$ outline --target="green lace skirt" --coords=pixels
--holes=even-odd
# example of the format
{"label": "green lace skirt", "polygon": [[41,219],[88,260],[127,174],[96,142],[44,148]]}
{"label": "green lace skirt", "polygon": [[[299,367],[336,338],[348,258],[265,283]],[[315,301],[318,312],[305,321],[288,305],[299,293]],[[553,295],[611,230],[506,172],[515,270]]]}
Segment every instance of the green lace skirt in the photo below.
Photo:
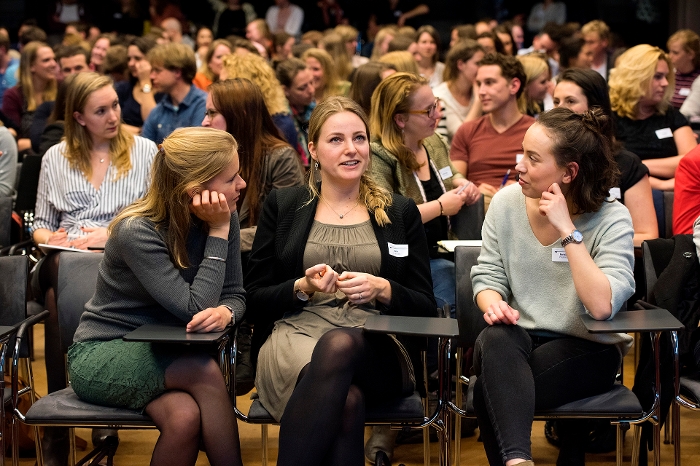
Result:
{"label": "green lace skirt", "polygon": [[168,345],[157,345],[145,342],[126,342],[121,339],[106,341],[88,341],[75,343],[68,349],[68,368],[72,387],[81,400],[100,405],[141,410],[151,401],[165,392],[165,370],[180,354],[179,348]]}

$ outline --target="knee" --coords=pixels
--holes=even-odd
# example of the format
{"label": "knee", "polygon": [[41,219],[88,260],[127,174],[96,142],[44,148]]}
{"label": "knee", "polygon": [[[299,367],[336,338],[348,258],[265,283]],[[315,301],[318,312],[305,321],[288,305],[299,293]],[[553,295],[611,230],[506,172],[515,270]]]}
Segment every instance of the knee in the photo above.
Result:
{"label": "knee", "polygon": [[312,365],[318,369],[323,368],[326,372],[331,373],[338,371],[343,372],[353,366],[360,356],[364,345],[362,333],[361,329],[336,329],[325,333],[319,340],[314,350],[312,357]]}
{"label": "knee", "polygon": [[190,397],[188,402],[180,403],[176,406],[172,406],[170,411],[167,416],[165,424],[160,426],[162,431],[166,431],[169,435],[176,436],[184,441],[198,439],[200,434],[201,426],[201,414],[198,406],[194,399]]}

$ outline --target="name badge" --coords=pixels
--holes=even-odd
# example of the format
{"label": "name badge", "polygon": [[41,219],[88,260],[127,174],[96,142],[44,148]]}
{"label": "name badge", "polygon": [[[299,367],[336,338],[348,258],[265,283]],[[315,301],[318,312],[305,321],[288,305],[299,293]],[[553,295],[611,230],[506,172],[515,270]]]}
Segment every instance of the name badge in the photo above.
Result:
{"label": "name badge", "polygon": [[568,262],[568,259],[564,248],[552,248],[552,261],[555,262]]}
{"label": "name badge", "polygon": [[690,93],[691,89],[689,88],[681,88],[680,90],[679,88],[678,94],[681,96],[686,96],[686,97],[691,94]]}
{"label": "name badge", "polygon": [[617,199],[621,199],[621,189],[618,187],[611,187],[609,191],[609,197],[612,198]]}
{"label": "name badge", "polygon": [[670,128],[664,128],[655,131],[656,135],[658,139],[664,139],[673,137],[673,134]]}
{"label": "name badge", "polygon": [[446,166],[439,170],[439,173],[442,179],[444,180],[453,176],[453,174],[450,167],[448,166]]}
{"label": "name badge", "polygon": [[516,154],[516,164],[519,163],[520,163],[524,156],[524,154]]}
{"label": "name badge", "polygon": [[408,257],[408,244],[398,244],[388,243],[388,250],[390,255],[396,257]]}

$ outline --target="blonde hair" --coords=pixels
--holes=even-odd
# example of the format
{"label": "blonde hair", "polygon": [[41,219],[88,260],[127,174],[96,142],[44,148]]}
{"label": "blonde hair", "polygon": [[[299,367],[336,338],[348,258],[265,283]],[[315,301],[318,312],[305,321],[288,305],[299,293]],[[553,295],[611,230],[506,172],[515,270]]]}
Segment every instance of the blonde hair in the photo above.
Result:
{"label": "blonde hair", "polygon": [[337,73],[332,57],[325,50],[317,48],[312,48],[307,50],[302,54],[301,59],[305,62],[307,58],[314,58],[319,62],[323,71],[323,78],[324,84],[322,97],[316,100],[323,100],[331,96],[342,94],[342,83]]}
{"label": "blonde hair", "polygon": [[339,24],[332,30],[341,37],[344,42],[348,42],[352,41],[357,40],[358,35],[359,31],[352,26],[344,24]]}
{"label": "blonde hair", "polygon": [[[36,111],[37,103],[34,97],[34,89],[31,68],[36,60],[39,49],[46,47],[50,50],[52,50],[48,44],[38,41],[31,41],[24,46],[21,53],[19,72],[19,81],[23,96],[27,105],[27,111]],[[55,78],[47,83],[42,95],[43,102],[54,101],[56,96],[57,86],[57,82]]]}
{"label": "blonde hair", "polygon": [[521,85],[524,90],[518,99],[518,107],[521,113],[528,113],[528,110],[534,114],[539,114],[542,110],[537,102],[534,101],[529,98],[527,90],[527,86],[544,73],[550,71],[547,61],[542,57],[535,55],[522,55],[517,57],[518,61],[522,64],[526,77],[526,81]]}
{"label": "blonde hair", "polygon": [[419,75],[419,72],[417,64],[412,54],[407,51],[392,51],[394,52],[389,52],[382,56],[378,61],[382,63],[386,63],[399,72],[411,73]]}
{"label": "blonde hair", "polygon": [[153,67],[160,66],[171,71],[177,69],[181,71],[181,76],[184,82],[191,85],[196,73],[196,59],[193,49],[181,43],[168,43],[157,45],[148,52],[147,59]]}
{"label": "blonde hair", "polygon": [[380,45],[386,40],[387,36],[395,37],[398,33],[398,28],[395,26],[387,26],[380,29],[377,33],[373,41],[374,45],[370,59],[371,61],[375,61],[379,59],[383,55],[381,49]]}
{"label": "blonde hair", "polygon": [[667,55],[662,49],[645,44],[641,44],[629,49],[620,56],[618,65],[610,71],[609,84],[611,105],[612,111],[616,112],[620,117],[625,117],[635,120],[640,99],[646,95],[649,89],[659,61],[663,60],[667,63],[669,71],[666,77],[669,83],[665,91],[663,100],[657,105],[658,114],[665,114],[670,102],[670,98],[674,90],[674,76],[673,67]]}
{"label": "blonde hair", "polygon": [[[92,72],[85,72],[74,75],[67,89],[64,121],[66,146],[64,155],[72,168],[80,170],[88,180],[92,174],[91,159],[91,152],[93,148],[93,143],[91,135],[86,127],[79,124],[74,117],[75,112],[83,114],[88,100],[93,93],[108,86],[113,87],[113,81],[107,76]],[[111,161],[117,171],[115,179],[125,175],[132,167],[130,154],[134,141],[133,135],[127,131],[121,123],[121,117],[118,123],[117,135],[109,141],[109,153]]]}
{"label": "blonde hair", "polygon": [[427,85],[428,81],[423,77],[417,74],[399,72],[393,74],[382,81],[374,91],[371,101],[370,127],[375,139],[381,143],[388,151],[395,155],[401,164],[413,171],[421,167],[416,161],[414,153],[405,145],[402,130],[394,119],[395,115],[405,113],[411,110],[411,99],[416,90],[422,86]]}
{"label": "blonde hair", "polygon": [[333,66],[338,77],[343,80],[347,80],[353,70],[351,59],[345,46],[345,42],[341,35],[332,31],[331,33],[325,35],[319,42],[319,49],[322,49],[326,51],[332,59]]}
{"label": "blonde hair", "polygon": [[242,55],[234,54],[224,57],[223,66],[227,74],[227,79],[244,78],[249,80],[258,85],[263,95],[266,107],[271,115],[289,112],[289,108],[281,83],[277,78],[274,71],[267,61],[259,55],[252,54]]}
{"label": "blonde hair", "polygon": [[215,39],[210,45],[200,68],[199,71],[201,73],[208,79],[213,82],[217,82],[219,79],[218,75],[214,74],[209,66],[209,64],[214,54],[217,47],[222,45],[227,47],[230,53],[234,51],[232,44],[228,40],[224,39]]}
{"label": "blonde hair", "polygon": [[700,67],[700,37],[693,31],[689,29],[681,29],[671,35],[667,42],[667,48],[670,48],[671,43],[678,41],[680,41],[684,50],[688,53],[694,53],[693,62],[693,66],[696,68]]}
{"label": "blonde hair", "polygon": [[111,232],[119,222],[139,217],[152,221],[158,229],[164,232],[167,246],[173,262],[179,268],[190,267],[186,245],[187,237],[191,226],[190,201],[190,190],[201,187],[224,170],[237,156],[237,144],[234,138],[225,131],[203,127],[186,127],[174,130],[162,143],[153,163],[150,186],[145,196],[126,208],[114,219],[109,228]]}
{"label": "blonde hair", "polygon": [[[308,133],[308,141],[318,147],[319,141],[323,124],[333,115],[345,112],[353,113],[362,120],[369,139],[369,126],[366,115],[359,104],[346,97],[334,96],[326,99],[315,108],[310,118]],[[369,168],[361,175],[359,193],[360,199],[367,209],[374,214],[378,226],[383,226],[392,223],[385,211],[392,203],[392,195],[385,189],[379,186],[370,175]],[[312,167],[309,172],[308,188],[312,195],[312,199],[320,195],[317,187],[316,170]]]}
{"label": "blonde hair", "polygon": [[600,20],[594,20],[585,24],[581,29],[581,33],[584,35],[592,33],[596,33],[601,40],[609,40],[610,34],[610,30],[607,24]]}

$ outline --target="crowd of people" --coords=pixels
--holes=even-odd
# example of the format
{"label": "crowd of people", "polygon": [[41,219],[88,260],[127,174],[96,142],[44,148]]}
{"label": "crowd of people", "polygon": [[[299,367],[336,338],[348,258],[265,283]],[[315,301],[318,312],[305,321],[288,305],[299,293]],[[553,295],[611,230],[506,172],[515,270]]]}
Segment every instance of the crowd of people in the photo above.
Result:
{"label": "crowd of people", "polygon": [[[476,302],[488,326],[476,342],[474,405],[490,465],[533,465],[529,437],[534,410],[608,391],[631,341],[626,335],[592,336],[580,327],[578,316],[586,312],[596,319],[610,319],[635,292],[634,247],[661,234],[654,198],[674,191],[673,233],[695,234],[700,253],[700,124],[700,36],[687,28],[669,36],[666,50],[647,44],[622,45],[604,21],[566,24],[561,2],[538,3],[527,21],[484,20],[443,31],[423,22],[430,8],[424,3],[393,0],[369,18],[367,34],[350,25],[335,0],[322,0],[313,12],[279,0],[260,17],[252,5],[238,0],[209,0],[216,13],[213,24],[194,27],[173,3],[153,0],[146,33],[126,8],[115,31],[104,32],[84,21],[75,1],[65,1],[48,34],[30,21],[21,26],[15,51],[7,31],[0,29],[0,195],[13,194],[17,163],[30,154],[42,157],[32,232],[35,243],[83,249],[105,246],[95,294],[87,305],[68,357],[68,370],[77,396],[94,403],[144,410],[162,431],[151,464],[193,464],[201,447],[213,465],[241,464],[236,422],[220,372],[208,354],[121,341],[123,334],[151,322],[183,322],[191,332],[210,332],[246,320],[254,329],[251,353],[260,400],[281,426],[278,464],[359,464],[392,458],[395,436],[379,428],[363,449],[364,405],[411,393],[422,378],[415,341],[362,333],[363,321],[371,314],[434,316],[438,307],[455,308],[455,264],[437,243],[454,237],[453,220],[469,206],[482,201],[486,212],[480,261],[471,273]],[[49,393],[67,386],[55,304],[60,254],[47,252],[32,275],[32,293],[50,312],[44,336]],[[560,464],[584,464],[581,422],[559,423]],[[63,466],[68,458],[66,430],[51,427],[43,437],[46,464]]]}

